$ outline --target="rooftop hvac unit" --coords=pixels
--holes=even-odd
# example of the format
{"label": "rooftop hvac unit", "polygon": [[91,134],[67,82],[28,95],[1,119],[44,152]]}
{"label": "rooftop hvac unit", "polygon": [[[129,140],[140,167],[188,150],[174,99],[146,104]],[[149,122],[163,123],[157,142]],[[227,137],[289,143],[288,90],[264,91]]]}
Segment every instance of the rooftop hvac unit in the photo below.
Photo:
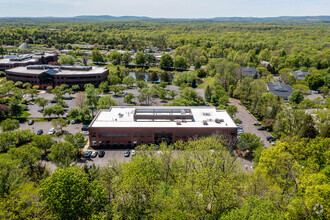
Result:
{"label": "rooftop hvac unit", "polygon": [[203,125],[208,125],[208,124],[207,120],[204,120],[203,123]]}
{"label": "rooftop hvac unit", "polygon": [[177,125],[181,125],[181,122],[177,121],[179,122],[176,122]]}
{"label": "rooftop hvac unit", "polygon": [[224,122],[224,119],[222,119],[217,118],[216,117],[215,122],[218,123]]}

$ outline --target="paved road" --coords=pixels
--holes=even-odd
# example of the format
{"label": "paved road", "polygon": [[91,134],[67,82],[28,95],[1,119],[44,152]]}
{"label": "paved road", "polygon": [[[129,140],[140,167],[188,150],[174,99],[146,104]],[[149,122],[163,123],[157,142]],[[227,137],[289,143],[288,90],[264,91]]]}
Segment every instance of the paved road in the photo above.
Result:
{"label": "paved road", "polygon": [[244,106],[239,100],[235,99],[230,99],[230,104],[233,105],[237,106],[238,111],[236,115],[236,117],[240,119],[242,123],[241,124],[245,133],[246,132],[257,134],[256,135],[261,138],[265,145],[267,147],[271,146],[270,142],[268,141],[267,141],[266,137],[271,135],[270,133],[266,131],[262,131],[258,130],[257,129],[258,126],[254,126],[253,123],[258,120],[244,107]]}

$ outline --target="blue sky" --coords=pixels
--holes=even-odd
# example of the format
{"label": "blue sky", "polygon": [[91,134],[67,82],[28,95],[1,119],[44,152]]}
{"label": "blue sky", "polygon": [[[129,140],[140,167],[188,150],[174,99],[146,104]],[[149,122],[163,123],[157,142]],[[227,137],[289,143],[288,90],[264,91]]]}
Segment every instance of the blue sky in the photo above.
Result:
{"label": "blue sky", "polygon": [[42,17],[47,16],[70,17],[80,15],[105,15],[122,16],[126,15],[137,16],[146,16],[158,18],[200,18],[223,17],[229,17],[233,16],[240,17],[262,17],[285,16],[295,16],[330,15],[330,0],[0,0],[0,17]]}

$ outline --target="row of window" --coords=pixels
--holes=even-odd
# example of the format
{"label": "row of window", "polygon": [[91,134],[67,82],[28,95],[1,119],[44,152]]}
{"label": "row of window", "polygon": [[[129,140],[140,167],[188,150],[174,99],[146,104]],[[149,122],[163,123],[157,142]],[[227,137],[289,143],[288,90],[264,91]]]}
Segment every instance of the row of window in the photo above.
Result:
{"label": "row of window", "polygon": [[[131,133],[98,133],[98,137],[131,137]],[[146,133],[148,134],[142,133],[133,133],[133,137],[138,138],[136,137],[140,137],[142,138],[146,136],[151,138],[152,137],[152,133]],[[188,134],[188,136],[191,137],[195,136],[202,137],[210,136],[212,134],[206,133],[202,133],[200,134]],[[174,134],[176,138],[181,138],[179,137],[186,138],[187,136],[187,134],[183,133],[182,133],[180,137],[180,134],[178,133],[176,133]],[[93,137],[96,137],[96,133],[91,133],[92,138]]]}
{"label": "row of window", "polygon": [[132,146],[132,144],[134,145],[141,144],[139,145],[147,144],[151,145],[153,143],[151,142],[146,143],[142,141],[141,142],[135,141],[134,142],[128,141],[127,142],[125,141],[104,141],[106,142],[100,141],[92,141],[92,145],[112,145],[117,146],[115,145],[120,146]]}

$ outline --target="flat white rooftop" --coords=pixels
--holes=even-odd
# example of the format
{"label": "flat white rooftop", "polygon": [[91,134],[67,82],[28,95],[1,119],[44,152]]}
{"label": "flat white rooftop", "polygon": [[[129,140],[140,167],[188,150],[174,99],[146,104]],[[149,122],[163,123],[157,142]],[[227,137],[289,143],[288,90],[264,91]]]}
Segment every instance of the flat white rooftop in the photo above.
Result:
{"label": "flat white rooftop", "polygon": [[[204,128],[235,128],[237,127],[229,115],[226,110],[218,110],[214,107],[195,106],[191,107],[183,106],[147,106],[149,107],[141,106],[115,106],[107,110],[100,110],[95,118],[90,125],[90,127],[142,127],[154,127],[189,128],[193,127]],[[169,120],[168,117],[173,117],[173,120]],[[144,116],[148,116],[145,119]],[[137,121],[137,116],[139,117]]]}
{"label": "flat white rooftop", "polygon": [[[88,71],[82,71],[78,69],[74,70],[66,70],[55,68],[51,70],[53,70],[57,72],[53,75],[73,75],[80,74],[78,75],[87,74],[100,74],[106,71],[107,69],[103,67],[92,66],[92,69]],[[39,75],[42,73],[47,71],[49,69],[29,69],[26,67],[17,67],[6,70],[9,72],[27,74],[32,74]]]}

